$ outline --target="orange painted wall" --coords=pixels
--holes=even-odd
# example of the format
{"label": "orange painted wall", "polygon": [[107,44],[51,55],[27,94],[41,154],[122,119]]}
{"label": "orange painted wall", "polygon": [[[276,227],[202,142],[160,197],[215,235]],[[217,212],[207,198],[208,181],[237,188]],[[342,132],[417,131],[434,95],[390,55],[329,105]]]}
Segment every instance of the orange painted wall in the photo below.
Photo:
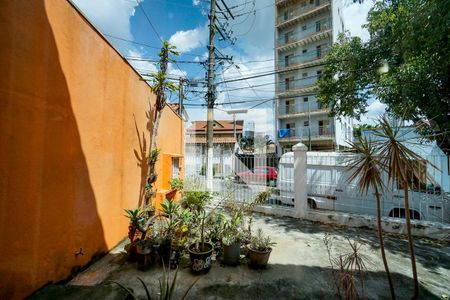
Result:
{"label": "orange painted wall", "polygon": [[[138,137],[144,133],[147,147],[149,143],[148,122],[144,112],[154,100],[148,87],[119,55],[67,1],[45,0],[17,0],[13,1],[0,1],[0,65],[2,69],[0,80],[0,299],[19,299],[25,297],[48,282],[61,280],[89,262],[91,258],[110,249],[127,235],[127,219],[123,217],[123,209],[137,205],[145,175],[139,165],[138,157],[142,155]],[[161,152],[182,154],[182,121],[167,107],[163,115],[159,131]],[[81,248],[84,255],[75,255]]]}
{"label": "orange painted wall", "polygon": [[[156,166],[159,171],[156,186],[158,192],[156,196],[155,203],[156,208],[160,209],[160,203],[164,200],[166,192],[170,191],[170,186],[169,181],[172,177],[172,158],[178,157],[180,160],[180,177],[184,179],[184,164],[183,160],[184,156],[184,125],[179,122],[176,122],[177,115],[174,115],[170,108],[166,107],[162,114],[162,118],[160,123],[160,127],[167,128],[166,134],[158,133],[157,147],[161,149],[161,152]],[[179,193],[177,193],[176,200],[179,200]],[[182,143],[176,142],[181,140]]]}

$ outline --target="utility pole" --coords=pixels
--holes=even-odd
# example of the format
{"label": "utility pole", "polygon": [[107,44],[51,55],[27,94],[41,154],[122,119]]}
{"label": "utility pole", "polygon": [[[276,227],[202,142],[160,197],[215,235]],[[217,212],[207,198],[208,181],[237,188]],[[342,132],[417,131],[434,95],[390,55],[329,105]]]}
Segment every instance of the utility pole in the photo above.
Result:
{"label": "utility pole", "polygon": [[215,91],[215,87],[214,83],[215,77],[215,30],[216,32],[215,23],[215,11],[216,1],[212,0],[210,2],[209,27],[208,61],[207,82],[207,89],[208,87],[207,96],[207,157],[206,178],[206,182],[208,190],[212,192],[213,184],[213,131],[214,113]]}
{"label": "utility pole", "polygon": [[183,100],[184,96],[183,85],[185,81],[183,77],[180,77],[179,80],[179,102],[178,113],[182,119],[183,116]]}

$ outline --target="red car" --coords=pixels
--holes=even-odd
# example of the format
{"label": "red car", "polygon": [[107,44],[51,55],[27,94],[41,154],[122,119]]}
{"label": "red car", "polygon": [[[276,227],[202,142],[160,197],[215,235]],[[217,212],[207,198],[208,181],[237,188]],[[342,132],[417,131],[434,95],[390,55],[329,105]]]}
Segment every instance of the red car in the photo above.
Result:
{"label": "red car", "polygon": [[275,168],[273,167],[263,166],[259,166],[250,171],[236,173],[235,178],[238,182],[243,182],[247,183],[256,182],[270,184],[270,183],[274,184],[276,182],[277,178],[277,172]]}

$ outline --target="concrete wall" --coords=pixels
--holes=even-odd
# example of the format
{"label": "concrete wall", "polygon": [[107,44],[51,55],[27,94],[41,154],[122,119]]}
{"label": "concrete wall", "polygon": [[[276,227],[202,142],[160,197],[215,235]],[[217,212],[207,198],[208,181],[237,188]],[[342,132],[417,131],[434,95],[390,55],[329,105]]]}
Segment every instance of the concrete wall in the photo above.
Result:
{"label": "concrete wall", "polygon": [[[95,256],[107,251],[127,235],[127,219],[123,217],[123,208],[137,206],[140,195],[140,183],[145,182],[144,171],[139,165],[142,151],[139,146],[138,134],[149,145],[148,121],[144,112],[154,100],[149,88],[119,55],[67,1],[19,0],[0,2],[0,64],[2,68],[0,81],[0,299],[19,299],[25,297],[48,282],[62,280],[87,263]],[[167,107],[160,125],[160,146],[164,152],[182,155],[181,120]]]}

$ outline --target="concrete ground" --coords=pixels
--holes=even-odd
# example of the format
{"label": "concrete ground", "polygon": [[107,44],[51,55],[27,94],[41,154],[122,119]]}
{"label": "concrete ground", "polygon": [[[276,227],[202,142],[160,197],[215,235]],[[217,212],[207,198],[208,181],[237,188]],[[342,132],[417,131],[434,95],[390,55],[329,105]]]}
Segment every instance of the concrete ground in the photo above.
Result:
{"label": "concrete ground", "polygon": [[[192,276],[188,268],[179,268],[175,299],[180,299],[191,283],[199,278],[185,299],[339,299],[336,295],[326,248],[323,242],[325,233],[329,233],[332,237],[334,253],[344,254],[351,250],[345,237],[359,240],[362,244],[361,249],[367,268],[363,278],[364,288],[360,298],[369,299],[390,299],[389,289],[380,256],[378,240],[374,231],[370,230],[328,226],[289,218],[281,218],[255,214],[253,229],[262,228],[277,244],[272,252],[267,270],[251,270],[244,264],[235,267],[223,266],[216,260],[211,270],[208,274],[198,277]],[[158,299],[159,285],[158,280],[162,275],[162,266],[154,265],[147,271],[138,271],[134,263],[127,262],[123,249],[124,243],[117,247],[109,254],[64,285],[49,285],[35,294],[31,299],[125,299],[126,294],[111,280],[116,281],[132,289],[136,294],[145,299],[145,292],[137,277],[142,278],[149,288],[153,299]],[[415,244],[420,290],[420,299],[448,299],[450,292],[450,245],[429,240],[415,238]],[[404,236],[386,235],[386,245],[387,257],[393,278],[398,299],[410,299],[412,294],[412,282],[411,267],[408,252],[407,241]]]}

